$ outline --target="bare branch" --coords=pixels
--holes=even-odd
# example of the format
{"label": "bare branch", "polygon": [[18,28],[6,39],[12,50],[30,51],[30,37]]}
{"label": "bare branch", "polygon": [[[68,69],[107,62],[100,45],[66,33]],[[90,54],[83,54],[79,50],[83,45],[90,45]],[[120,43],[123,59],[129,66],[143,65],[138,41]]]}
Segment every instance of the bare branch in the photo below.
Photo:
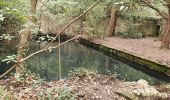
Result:
{"label": "bare branch", "polygon": [[[58,33],[57,34],[52,40],[45,48],[34,53],[33,52],[34,55],[42,52],[48,50],[48,49],[55,40],[55,38],[59,37],[57,36],[61,34],[71,25],[83,16],[96,6],[101,0],[100,0],[97,2],[87,10],[78,17],[76,18],[72,21]],[[19,62],[21,62],[26,61],[24,59],[29,57],[30,58],[29,56],[28,56],[24,58]],[[32,55],[32,54],[31,53],[31,55]]]}
{"label": "bare branch", "polygon": [[154,10],[158,13],[166,20],[167,20],[167,14],[165,12],[161,11],[155,7],[144,0],[139,0],[147,6]]}
{"label": "bare branch", "polygon": [[83,35],[78,35],[64,42],[59,44],[59,45],[52,47],[50,48],[54,48],[52,49],[60,47],[61,45],[65,45],[64,44],[76,39],[83,37]]}
{"label": "bare branch", "polygon": [[4,77],[15,68],[17,64],[14,65],[4,73],[1,75],[0,74],[0,79]]}
{"label": "bare branch", "polygon": [[[47,48],[43,48],[45,49],[42,49],[34,53],[33,53],[26,57],[20,60],[20,62],[22,62],[30,58],[35,55],[47,50],[49,49]],[[64,44],[76,39],[77,39],[83,36],[84,35],[79,35],[77,36],[76,36],[58,45],[54,47],[50,47],[53,48],[57,48],[61,46],[61,45],[65,45]]]}
{"label": "bare branch", "polygon": [[164,6],[168,6],[168,5],[164,0],[162,1],[163,0],[158,0],[156,1],[160,3]]}
{"label": "bare branch", "polygon": [[[96,5],[102,1],[103,0],[100,0],[98,1],[83,13],[78,17],[76,18],[72,21],[58,33],[47,46],[43,49],[31,54],[31,55],[28,56],[24,58],[19,61],[17,61],[17,63],[4,73],[0,76],[0,78],[2,78],[15,68],[18,64],[26,60],[35,55],[44,51],[48,50],[48,49],[55,40],[55,38],[56,38],[61,34],[71,25],[83,16],[96,6]],[[81,37],[80,36],[74,37],[64,42],[66,43],[70,41],[75,39],[76,38]],[[60,45],[55,47],[58,47],[60,46],[63,45],[63,42],[62,44],[58,44]]]}
{"label": "bare branch", "polygon": [[170,5],[170,1],[168,0],[163,0],[169,5]]}
{"label": "bare branch", "polygon": [[48,8],[46,4],[50,1],[48,0],[46,2],[42,2],[41,0],[38,2],[42,3],[41,8],[40,6],[40,10],[42,13],[42,9],[45,5],[46,8]]}

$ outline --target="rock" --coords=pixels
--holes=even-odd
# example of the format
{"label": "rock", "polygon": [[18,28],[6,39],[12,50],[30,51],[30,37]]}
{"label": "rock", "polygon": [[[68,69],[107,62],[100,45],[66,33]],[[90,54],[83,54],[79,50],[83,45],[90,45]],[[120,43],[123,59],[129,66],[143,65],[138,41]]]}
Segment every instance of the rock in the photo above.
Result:
{"label": "rock", "polygon": [[157,89],[156,91],[155,87],[148,85],[148,82],[142,79],[137,82],[130,82],[124,85],[127,87],[122,87],[122,89],[118,90],[117,93],[122,96],[129,100],[158,100],[167,99],[168,97],[169,96],[165,93],[160,93]]}
{"label": "rock", "polygon": [[138,100],[134,98],[136,98],[135,94],[129,91],[125,90],[118,90],[116,93],[119,95],[124,97],[128,100]]}
{"label": "rock", "polygon": [[148,86],[148,82],[145,80],[141,79],[136,82],[144,86]]}

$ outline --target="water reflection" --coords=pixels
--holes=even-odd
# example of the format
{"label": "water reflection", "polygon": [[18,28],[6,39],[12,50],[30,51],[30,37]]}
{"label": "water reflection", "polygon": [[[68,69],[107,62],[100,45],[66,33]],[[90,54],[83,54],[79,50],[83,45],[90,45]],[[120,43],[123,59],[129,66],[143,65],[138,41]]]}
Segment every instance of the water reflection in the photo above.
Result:
{"label": "water reflection", "polygon": [[[140,79],[144,79],[150,82],[151,83],[156,83],[160,81],[142,72],[137,70],[132,67],[130,67],[127,65],[109,57],[103,54],[92,49],[86,47],[77,43],[69,43],[64,45],[61,48],[61,58],[62,74],[62,78],[66,78],[70,70],[80,67],[84,67],[90,70],[96,70],[99,72],[97,73],[105,74],[116,73],[119,79],[129,81],[136,81]],[[54,49],[52,52],[48,52],[42,53],[34,57],[28,61],[27,60],[27,65],[32,71],[40,74],[40,76],[45,78],[48,80],[53,80],[58,79],[59,75],[58,68],[58,49]],[[40,45],[32,45],[30,49],[30,52],[40,49]]]}

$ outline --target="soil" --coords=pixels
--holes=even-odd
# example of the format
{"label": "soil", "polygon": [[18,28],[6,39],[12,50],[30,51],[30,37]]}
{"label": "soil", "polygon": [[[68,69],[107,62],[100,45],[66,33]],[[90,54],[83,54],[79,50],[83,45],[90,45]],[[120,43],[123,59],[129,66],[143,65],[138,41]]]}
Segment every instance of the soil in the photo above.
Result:
{"label": "soil", "polygon": [[[57,81],[46,82],[42,84],[36,85],[34,80],[29,79],[29,81],[25,83],[21,81],[19,82],[13,82],[12,84],[12,81],[8,79],[8,81],[3,80],[1,83],[2,86],[6,86],[6,88],[11,96],[16,96],[14,97],[18,99],[16,100],[40,100],[40,98],[44,100],[73,100],[68,96],[74,96],[78,100],[170,100],[170,87],[166,86],[167,87],[159,86],[151,86],[144,80],[140,80],[137,82],[123,82],[115,78],[115,76],[94,75],[92,74],[90,75],[73,77],[69,79]],[[57,90],[59,89],[63,89],[66,90],[62,93]],[[70,95],[67,91],[68,87],[71,92],[71,94]],[[65,98],[61,99],[56,99],[60,96],[60,98],[62,96]],[[51,95],[51,99],[46,99],[49,97],[49,93]],[[29,85],[28,82],[33,82]]]}
{"label": "soil", "polygon": [[160,48],[161,46],[161,42],[156,40],[158,40],[158,39],[153,37],[138,39],[124,39],[117,37],[111,37],[109,38],[101,39],[97,39],[93,40],[94,43],[101,44],[105,46],[120,50],[125,52],[133,54],[137,56],[143,57],[144,58],[149,59],[153,61],[158,62],[161,64],[164,64],[170,66],[170,50],[164,50]]}

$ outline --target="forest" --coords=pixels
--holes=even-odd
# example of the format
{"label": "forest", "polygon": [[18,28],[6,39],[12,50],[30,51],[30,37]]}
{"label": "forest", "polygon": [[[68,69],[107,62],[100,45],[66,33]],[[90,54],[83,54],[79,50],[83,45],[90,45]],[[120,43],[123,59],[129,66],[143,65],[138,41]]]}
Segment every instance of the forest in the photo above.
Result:
{"label": "forest", "polygon": [[0,100],[170,100],[170,0],[0,0]]}

